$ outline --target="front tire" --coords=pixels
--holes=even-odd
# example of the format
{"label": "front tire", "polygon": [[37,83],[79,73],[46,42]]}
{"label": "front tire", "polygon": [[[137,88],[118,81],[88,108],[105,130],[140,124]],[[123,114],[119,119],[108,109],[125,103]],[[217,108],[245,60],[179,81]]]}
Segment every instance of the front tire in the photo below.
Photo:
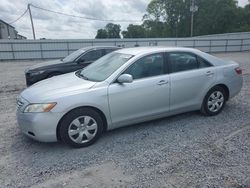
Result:
{"label": "front tire", "polygon": [[222,110],[223,109],[226,102],[226,95],[225,91],[222,87],[216,86],[209,90],[204,99],[203,102],[201,110],[201,112],[205,115],[211,116],[219,114]]}
{"label": "front tire", "polygon": [[60,135],[62,139],[62,141],[68,145],[69,145],[76,148],[85,147],[90,145],[94,143],[100,136],[103,131],[103,122],[101,117],[98,112],[90,108],[80,108],[72,111],[67,114],[62,120],[60,126]]}

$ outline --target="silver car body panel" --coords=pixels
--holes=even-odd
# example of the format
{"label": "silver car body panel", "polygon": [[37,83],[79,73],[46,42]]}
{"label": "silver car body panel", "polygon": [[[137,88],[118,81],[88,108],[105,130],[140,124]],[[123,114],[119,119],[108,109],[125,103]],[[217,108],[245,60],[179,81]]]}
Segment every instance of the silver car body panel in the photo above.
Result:
{"label": "silver car body panel", "polygon": [[[63,116],[73,109],[80,107],[91,107],[100,110],[106,118],[108,130],[127,125],[189,111],[201,109],[203,99],[209,89],[218,84],[223,84],[227,86],[230,94],[230,98],[235,96],[240,90],[242,86],[242,76],[236,74],[234,69],[240,65],[234,62],[227,62],[198,50],[189,48],[147,47],[143,48],[132,48],[122,49],[115,52],[133,55],[133,57],[120,67],[110,76],[105,80],[101,82],[93,82],[77,77],[74,72],[50,78],[33,85],[22,92],[17,101],[24,101],[23,105],[17,109],[17,117],[18,123],[25,134],[34,139],[45,142],[57,141],[56,129]],[[120,84],[115,81],[122,72],[137,60],[147,55],[151,54],[172,51],[189,52],[200,56],[210,62],[213,66],[199,69],[167,74],[135,80],[132,83]],[[28,104],[35,103],[49,103],[56,102],[57,104],[50,112],[42,113],[24,113],[23,111]],[[33,132],[35,137],[28,133]],[[164,81],[164,85],[158,83]]]}

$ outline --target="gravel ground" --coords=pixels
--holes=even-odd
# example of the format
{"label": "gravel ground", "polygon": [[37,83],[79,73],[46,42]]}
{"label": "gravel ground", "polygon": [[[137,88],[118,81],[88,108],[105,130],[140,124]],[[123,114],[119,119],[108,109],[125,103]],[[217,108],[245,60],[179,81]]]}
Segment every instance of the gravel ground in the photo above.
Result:
{"label": "gravel ground", "polygon": [[73,149],[59,143],[44,144],[29,139],[22,135],[17,125],[15,117],[15,98],[25,87],[23,72],[25,68],[38,62],[31,61],[27,62],[0,62],[0,69],[0,187],[129,187],[239,187],[250,187],[250,53],[214,54],[218,57],[235,60],[244,68],[244,85],[239,95],[229,101],[221,114],[213,117],[205,117],[196,112],[187,113],[123,128],[105,133],[95,144],[87,148]]}

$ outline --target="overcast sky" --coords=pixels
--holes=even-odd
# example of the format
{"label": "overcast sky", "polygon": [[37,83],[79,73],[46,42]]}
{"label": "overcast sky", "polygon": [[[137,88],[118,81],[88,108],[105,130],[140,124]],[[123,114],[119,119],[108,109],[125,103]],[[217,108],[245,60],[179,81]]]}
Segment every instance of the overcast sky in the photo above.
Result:
{"label": "overcast sky", "polygon": [[[20,16],[25,10],[28,3],[45,8],[70,14],[104,19],[123,20],[141,20],[143,15],[145,14],[145,10],[150,0],[0,0],[0,18],[6,22],[11,22]],[[68,38],[74,39],[79,38],[94,38],[96,34],[97,29],[102,28],[107,24],[107,22],[93,21],[77,18],[73,18],[56,14],[41,10],[32,7],[32,12],[36,35],[37,38],[63,39]],[[32,31],[28,13],[21,19],[13,24],[17,31],[28,38],[32,38]],[[239,0],[239,5],[243,6],[247,4],[248,0]],[[124,31],[129,23],[119,23],[122,27]],[[137,22],[135,24],[139,24],[142,22]]]}

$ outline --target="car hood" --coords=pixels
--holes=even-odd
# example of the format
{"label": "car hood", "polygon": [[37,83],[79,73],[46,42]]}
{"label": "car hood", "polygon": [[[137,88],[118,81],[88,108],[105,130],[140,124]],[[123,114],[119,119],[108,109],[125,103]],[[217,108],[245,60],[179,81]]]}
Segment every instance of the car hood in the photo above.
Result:
{"label": "car hood", "polygon": [[20,95],[31,103],[50,102],[57,102],[52,100],[65,96],[63,95],[72,95],[83,91],[89,89],[94,86],[96,82],[85,80],[76,76],[74,72],[70,73],[53,77],[39,82],[31,86],[24,90]]}
{"label": "car hood", "polygon": [[64,63],[65,62],[63,62],[60,60],[54,60],[50,61],[37,64],[32,66],[27,69],[26,70],[25,72],[36,70],[38,70],[50,67],[51,66],[52,66]]}

